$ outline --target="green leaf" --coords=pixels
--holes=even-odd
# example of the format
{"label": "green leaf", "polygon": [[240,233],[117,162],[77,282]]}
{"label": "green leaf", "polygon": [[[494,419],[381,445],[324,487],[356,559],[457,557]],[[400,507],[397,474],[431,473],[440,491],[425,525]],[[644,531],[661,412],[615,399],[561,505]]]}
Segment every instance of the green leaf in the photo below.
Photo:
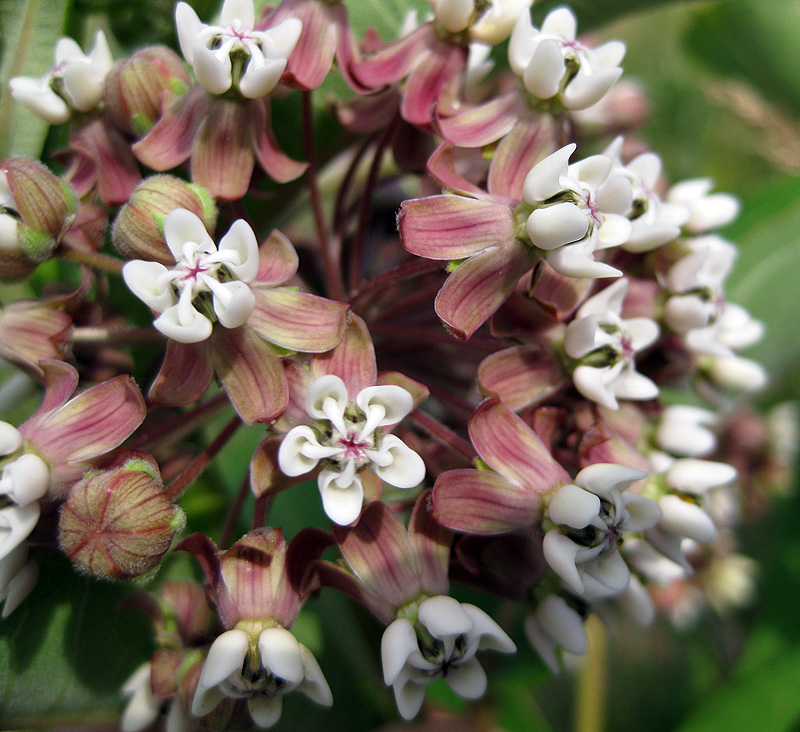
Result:
{"label": "green leaf", "polygon": [[132,585],[103,583],[76,574],[69,562],[61,556],[38,554],[41,575],[31,595],[6,619],[0,623],[0,716],[6,729],[33,726],[51,727],[63,724],[109,722],[117,720],[121,706],[119,689],[138,664],[147,659],[152,635],[144,615],[133,609],[119,610],[118,605]]}
{"label": "green leaf", "polygon": [[542,0],[533,5],[533,17],[535,22],[540,22],[549,11],[567,4],[575,14],[578,20],[578,32],[583,33],[604,26],[624,16],[670,4],[675,5],[682,4],[675,0],[605,0],[599,3],[592,0],[572,0],[566,3],[561,0]]}
{"label": "green leaf", "polygon": [[11,154],[20,154],[38,158],[42,150],[49,126],[45,122],[13,100],[8,85],[9,79],[17,76],[40,77],[52,67],[56,42],[62,34],[69,4],[68,0],[3,0],[0,4],[0,26],[3,30],[2,59],[0,63],[0,160]]}

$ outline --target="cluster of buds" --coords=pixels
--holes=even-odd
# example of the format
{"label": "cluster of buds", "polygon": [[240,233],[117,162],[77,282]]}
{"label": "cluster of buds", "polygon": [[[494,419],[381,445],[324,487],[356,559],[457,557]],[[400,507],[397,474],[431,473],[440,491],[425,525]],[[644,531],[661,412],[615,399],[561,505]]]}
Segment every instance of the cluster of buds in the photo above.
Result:
{"label": "cluster of buds", "polygon": [[[424,708],[427,686],[441,679],[468,701],[482,697],[490,681],[478,659],[481,651],[515,652],[513,613],[506,630],[478,605],[460,601],[453,580],[514,602],[517,624],[547,665],[558,670],[561,652],[584,653],[588,615],[646,624],[664,603],[665,585],[706,577],[709,604],[724,605],[723,576],[745,587],[747,562],[736,550],[734,527],[746,511],[744,483],[752,476],[786,474],[793,444],[728,397],[765,387],[764,369],[740,354],[764,329],[723,292],[737,249],[716,232],[739,211],[736,201],[700,179],[667,186],[659,156],[615,134],[642,117],[639,94],[613,96],[626,47],[617,40],[595,47],[579,38],[573,12],[560,7],[534,27],[528,0],[430,0],[431,16],[384,46],[372,32],[360,43],[339,0],[283,0],[257,17],[252,0],[225,0],[217,23],[203,23],[187,2],[174,9],[180,57],[165,47],[146,48],[114,64],[102,32],[88,57],[69,38],[58,42],[55,67],[41,80],[13,79],[13,96],[53,124],[72,124],[62,178],[38,162],[17,156],[0,164],[0,278],[18,281],[49,259],[62,259],[71,284],[50,282],[46,299],[8,303],[0,313],[0,355],[44,385],[42,407],[18,428],[0,421],[0,599],[8,616],[34,588],[38,551],[61,550],[78,570],[101,579],[152,581],[155,594],[134,596],[154,623],[157,651],[126,683],[123,732],[141,732],[165,716],[166,730],[269,728],[281,718],[284,696],[296,690],[324,707],[333,703],[322,643],[321,665],[294,627],[301,609],[320,593],[340,592],[367,608],[384,627],[378,656],[401,717],[411,720]],[[179,538],[192,515],[183,493],[203,490],[198,478],[240,428],[255,436],[248,481],[220,514],[219,547],[204,533]],[[315,155],[313,92],[335,68],[350,90],[336,103],[342,155],[321,171]],[[302,98],[298,119],[274,115],[276,126],[302,128],[306,161],[287,157],[273,130],[272,107],[289,94]],[[194,553],[205,575],[205,585],[153,578],[174,549]],[[489,74],[488,49],[506,42],[510,71]],[[281,505],[307,524],[291,541],[283,540]],[[761,428],[758,455],[741,452],[736,440]],[[311,508],[299,483],[317,481]],[[131,374],[148,381],[145,401]],[[227,425],[213,434],[218,414],[227,414]],[[236,527],[252,529],[233,543]]]}

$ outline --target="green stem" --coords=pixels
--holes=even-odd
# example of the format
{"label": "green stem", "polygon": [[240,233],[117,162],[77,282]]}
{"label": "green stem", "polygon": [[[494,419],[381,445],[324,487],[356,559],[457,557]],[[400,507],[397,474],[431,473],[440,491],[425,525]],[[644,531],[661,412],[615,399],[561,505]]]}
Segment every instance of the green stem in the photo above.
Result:
{"label": "green stem", "polygon": [[605,627],[596,615],[591,615],[586,621],[585,626],[588,638],[588,646],[575,688],[575,732],[603,732],[605,727],[607,680],[607,637]]}
{"label": "green stem", "polygon": [[123,267],[125,263],[123,260],[96,252],[89,252],[70,249],[63,249],[58,252],[59,258],[88,266],[95,269],[103,270],[112,274],[121,275]]}

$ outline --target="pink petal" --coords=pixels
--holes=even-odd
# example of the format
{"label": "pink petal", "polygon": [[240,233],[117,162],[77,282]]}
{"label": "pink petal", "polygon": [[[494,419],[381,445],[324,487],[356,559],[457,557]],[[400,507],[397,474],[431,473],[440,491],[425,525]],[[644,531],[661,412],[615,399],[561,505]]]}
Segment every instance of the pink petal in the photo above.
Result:
{"label": "pink petal", "polygon": [[174,406],[183,406],[191,404],[200,399],[211,384],[213,372],[208,355],[207,343],[186,344],[168,339],[164,362],[149,391],[148,397],[156,403]]}
{"label": "pink petal", "polygon": [[529,115],[521,118],[516,126],[500,143],[494,155],[490,169],[488,183],[488,191],[494,195],[505,196],[516,201],[522,200],[523,184],[527,175],[533,167],[552,153],[556,146],[556,132],[550,118],[545,116],[538,119]]}
{"label": "pink petal", "polygon": [[300,481],[305,480],[305,476],[298,478],[293,478],[285,475],[278,466],[278,450],[283,439],[283,436],[272,436],[264,439],[258,446],[251,457],[250,466],[250,487],[256,498],[277,493],[295,485]]}
{"label": "pink petal", "polygon": [[133,145],[133,151],[140,162],[155,170],[162,171],[170,170],[180,165],[191,155],[196,133],[201,123],[209,112],[212,101],[199,84],[196,85],[175,103],[144,138]]}
{"label": "pink petal", "polygon": [[433,519],[432,510],[432,494],[429,489],[421,495],[417,501],[409,525],[409,534],[420,564],[420,576],[421,588],[424,592],[434,595],[446,594],[449,586],[448,571],[452,534]]}
{"label": "pink petal", "polygon": [[459,147],[481,147],[494,142],[505,136],[514,128],[523,112],[519,94],[515,90],[486,103],[449,117],[437,117],[437,126],[443,138]]}
{"label": "pink petal", "polygon": [[247,324],[265,340],[291,350],[320,353],[331,349],[340,341],[345,330],[348,305],[303,292],[287,288],[254,289],[256,304]]}
{"label": "pink petal", "polygon": [[361,390],[375,384],[377,373],[374,349],[367,326],[359,316],[351,313],[344,335],[338,345],[328,352],[315,357],[312,363],[312,372],[316,378],[329,374],[339,376],[347,386],[349,398],[353,401]]}
{"label": "pink petal", "polygon": [[396,608],[370,588],[363,584],[344,568],[326,561],[318,562],[315,568],[322,584],[325,586],[334,588],[367,607],[383,624],[390,624],[396,617]]}
{"label": "pink petal", "polygon": [[283,284],[287,281],[296,273],[298,265],[297,253],[287,237],[277,230],[273,230],[266,241],[262,243],[259,249],[259,270],[251,285],[255,286],[259,285],[272,286]]}
{"label": "pink petal", "polygon": [[390,509],[379,501],[374,501],[365,508],[356,527],[335,527],[334,532],[345,560],[355,575],[378,595],[395,607],[400,607],[416,597],[420,591],[420,568],[406,528]]}
{"label": "pink petal", "polygon": [[504,533],[532,525],[537,520],[539,513],[539,495],[511,483],[500,475],[490,471],[464,469],[445,472],[438,477],[433,489],[433,516],[436,521],[447,528],[469,534],[487,535]]}
{"label": "pink petal", "polygon": [[454,81],[461,70],[465,67],[467,54],[466,50],[457,46],[437,39],[427,53],[413,70],[407,81],[401,104],[401,115],[406,121],[427,129],[431,128],[435,106],[444,90]]}
{"label": "pink petal", "polygon": [[244,422],[250,424],[259,421],[269,421],[281,413],[288,403],[288,388],[285,375],[279,359],[272,347],[245,325],[233,330],[219,329],[213,334],[212,355],[215,370],[234,407]]}
{"label": "pink petal", "polygon": [[294,180],[303,174],[307,167],[307,163],[299,162],[291,159],[281,150],[272,130],[270,117],[268,97],[249,103],[248,108],[249,131],[252,150],[260,166],[275,182],[284,183]]}
{"label": "pink petal", "polygon": [[530,345],[509,348],[491,355],[480,364],[478,378],[481,390],[486,395],[499,397],[508,408],[515,411],[549,397],[559,389],[565,381],[565,376],[557,360],[550,349],[537,345]]}
{"label": "pink petal", "polygon": [[455,148],[453,144],[446,142],[440,145],[429,158],[427,164],[428,171],[448,191],[476,198],[486,198],[486,192],[469,181],[456,170],[455,153]]}
{"label": "pink petal", "polygon": [[544,493],[570,481],[569,476],[554,459],[541,440],[527,424],[497,399],[488,399],[479,405],[469,423],[470,437],[481,458],[491,467],[509,480],[533,493]]}
{"label": "pink petal", "polygon": [[376,88],[389,84],[402,78],[408,74],[426,50],[437,42],[433,25],[427,23],[422,25],[413,32],[370,58],[356,65],[353,70],[355,78],[362,84],[370,88]]}
{"label": "pink petal", "polygon": [[208,114],[199,127],[192,156],[191,167],[193,181],[206,188],[214,197],[226,200],[237,200],[243,197],[248,189],[255,161],[248,133],[249,105],[220,98],[215,98]]}
{"label": "pink petal", "polygon": [[553,318],[560,322],[564,322],[586,298],[586,296],[595,284],[591,279],[578,279],[559,274],[549,266],[543,266],[530,293],[530,297],[534,298]]}
{"label": "pink petal", "polygon": [[485,200],[452,195],[441,195],[402,202],[399,227],[404,247],[413,254],[436,260],[448,260],[461,259],[511,240],[514,235],[514,222],[511,210],[506,204],[493,200]]}
{"label": "pink petal", "polygon": [[466,339],[501,306],[514,289],[521,276],[531,269],[537,258],[529,249],[515,239],[510,239],[476,254],[460,265],[449,277],[436,297],[435,308],[438,315],[456,336]]}

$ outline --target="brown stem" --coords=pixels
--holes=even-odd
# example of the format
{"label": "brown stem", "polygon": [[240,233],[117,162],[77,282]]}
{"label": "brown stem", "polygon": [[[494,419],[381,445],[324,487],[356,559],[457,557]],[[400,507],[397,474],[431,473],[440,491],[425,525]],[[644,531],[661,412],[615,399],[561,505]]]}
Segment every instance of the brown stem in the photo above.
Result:
{"label": "brown stem", "polygon": [[387,286],[405,280],[414,278],[442,268],[442,263],[434,260],[412,259],[364,283],[351,294],[350,301],[353,310],[358,312],[361,308],[365,307],[371,296],[382,293]]}
{"label": "brown stem", "polygon": [[72,340],[74,344],[87,344],[91,345],[98,344],[146,344],[163,342],[164,336],[152,328],[121,325],[119,326],[95,327],[75,327],[72,331]]}
{"label": "brown stem", "polygon": [[71,261],[114,274],[121,275],[125,262],[121,259],[96,252],[90,252],[64,248],[58,251],[59,258]]}
{"label": "brown stem", "polygon": [[235,433],[242,423],[240,418],[237,414],[225,427],[217,437],[166,489],[167,495],[173,500],[179,497],[188,486],[192,484],[202,473],[216,455]]}
{"label": "brown stem", "polygon": [[250,491],[250,476],[248,471],[244,477],[233,503],[231,506],[221,533],[218,546],[224,548],[229,546],[239,517],[241,513],[244,503]]}
{"label": "brown stem", "polygon": [[459,436],[449,428],[427,413],[417,410],[410,415],[410,419],[422,429],[437,440],[442,444],[459,453],[471,461],[476,457],[476,452],[470,443]]}
{"label": "brown stem", "polygon": [[308,166],[306,174],[311,205],[319,242],[322,253],[329,296],[337,300],[344,301],[346,297],[346,293],[341,270],[339,239],[330,239],[317,178],[317,172],[318,168],[314,144],[313,111],[311,91],[303,91],[302,98],[303,136],[304,150]]}
{"label": "brown stem", "polygon": [[342,237],[346,217],[345,206],[347,195],[351,187],[360,163],[367,151],[374,141],[375,137],[374,135],[365,141],[357,150],[343,179],[337,195],[334,207],[334,217],[333,228]]}

